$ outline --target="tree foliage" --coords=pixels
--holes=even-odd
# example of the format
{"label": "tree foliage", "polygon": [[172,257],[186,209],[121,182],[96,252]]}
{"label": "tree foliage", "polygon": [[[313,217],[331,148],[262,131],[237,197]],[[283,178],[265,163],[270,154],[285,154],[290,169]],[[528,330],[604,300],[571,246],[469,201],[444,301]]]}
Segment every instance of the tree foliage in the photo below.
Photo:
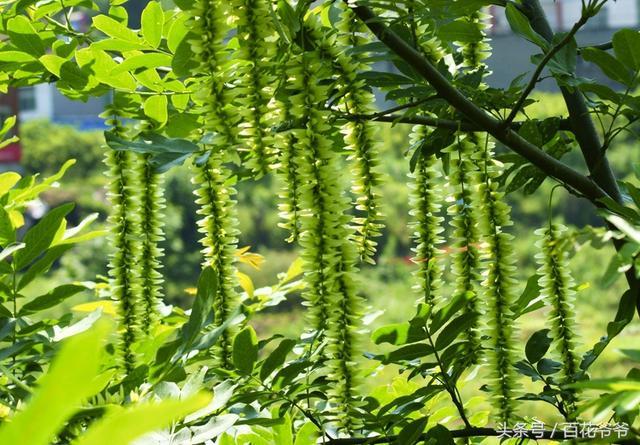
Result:
{"label": "tree foliage", "polygon": [[[568,32],[553,33],[538,1],[280,1],[261,0],[149,2],[142,13],[140,30],[129,28],[123,1],[110,1],[108,9],[89,1],[42,2],[9,0],[1,3],[0,89],[53,81],[64,95],[79,100],[110,94],[112,101],[103,114],[107,124],[105,164],[109,177],[111,256],[108,282],[95,285],[97,300],[78,309],[92,312],[73,324],[71,315],[45,319],[46,311],[85,287],[70,283],[25,302],[25,284],[47,271],[71,244],[97,235],[65,226],[71,205],[60,205],[22,235],[24,206],[59,179],[66,169],[43,181],[7,172],[0,177],[0,323],[0,368],[7,379],[0,394],[12,417],[0,427],[0,437],[14,437],[16,425],[30,421],[77,346],[88,343],[96,356],[75,371],[89,376],[69,387],[70,401],[40,433],[56,443],[100,443],[113,428],[123,444],[182,415],[172,428],[144,437],[140,443],[275,443],[279,444],[450,443],[514,434],[519,424],[523,439],[566,439],[564,432],[548,429],[538,431],[519,414],[523,404],[541,400],[566,422],[606,416],[632,427],[638,413],[637,371],[605,381],[590,379],[589,368],[640,309],[637,257],[640,243],[640,196],[634,182],[618,182],[606,156],[617,136],[637,131],[640,33],[626,28],[615,33],[610,44],[579,48],[575,34],[601,11],[607,0],[583,0],[580,18]],[[617,271],[625,272],[629,286],[603,338],[580,358],[566,248],[570,237],[551,219],[540,232],[538,271],[520,297],[515,280],[516,261],[507,194],[521,190],[531,195],[547,178],[596,208],[607,221],[608,229],[585,228],[593,242],[611,241],[618,251]],[[371,334],[374,344],[388,344],[374,352],[365,352],[363,335],[369,315],[359,291],[358,269],[377,260],[377,242],[386,218],[381,208],[377,122],[415,125],[407,149],[418,298],[415,315],[408,321],[379,328]],[[162,303],[163,173],[186,162],[191,168],[202,248],[202,270],[190,313]],[[281,223],[300,250],[300,258],[268,288],[258,289],[237,268],[238,261],[255,265],[256,255],[238,247],[236,184],[274,175],[279,179]],[[538,47],[530,76],[518,76],[506,90],[488,86],[486,16],[488,5],[504,8],[512,31]],[[259,338],[250,321],[254,314],[280,304],[293,291],[303,293],[307,324],[299,338]],[[530,118],[531,95],[543,75],[552,77],[562,91],[569,117]],[[535,332],[524,346],[517,338],[519,319],[547,307],[550,329]],[[370,367],[396,374],[397,393],[366,392],[364,382],[375,373]],[[576,76],[577,58],[595,64],[618,88]],[[83,334],[103,313],[117,316],[118,331],[108,339],[100,324]],[[462,398],[462,385],[491,403],[491,414]],[[89,30],[77,30],[69,18],[78,8],[93,17]],[[582,155],[589,172],[579,171],[562,158],[570,150]],[[376,93],[397,105],[379,112],[374,105]],[[72,337],[49,368],[48,361],[59,340]],[[41,373],[41,384],[24,411],[18,412]],[[213,403],[194,395],[200,387],[214,390]],[[587,399],[583,391],[600,389],[599,398]],[[624,438],[637,441],[636,428],[629,428]],[[446,262],[444,240],[454,252]],[[443,282],[452,275],[451,293]]]}

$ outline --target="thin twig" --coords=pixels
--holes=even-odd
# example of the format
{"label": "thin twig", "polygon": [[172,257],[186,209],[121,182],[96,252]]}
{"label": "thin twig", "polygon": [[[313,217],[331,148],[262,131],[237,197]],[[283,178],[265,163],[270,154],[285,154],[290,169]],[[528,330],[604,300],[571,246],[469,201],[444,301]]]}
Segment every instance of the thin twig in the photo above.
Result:
{"label": "thin twig", "polygon": [[355,4],[344,0],[354,12],[376,36],[383,43],[412,67],[426,80],[427,80],[440,96],[475,124],[482,128],[513,151],[521,155],[550,176],[563,183],[569,184],[572,188],[581,193],[596,205],[600,205],[600,199],[608,195],[593,180],[546,153],[545,151],[523,138],[515,132],[503,126],[501,121],[490,115],[471,101],[464,95],[430,62],[398,35],[382,23],[379,17],[368,7]]}
{"label": "thin twig", "polygon": [[505,127],[509,127],[523,106],[530,93],[534,90],[543,71],[546,66],[557,53],[569,43],[573,40],[575,35],[578,31],[588,21],[588,16],[582,15],[580,19],[573,26],[569,33],[566,34],[563,39],[551,48],[545,55],[537,67],[515,105],[505,120],[503,124]]}
{"label": "thin twig", "polygon": [[438,93],[433,95],[429,96],[419,100],[400,105],[375,113],[369,115],[372,120],[376,120],[376,118],[391,114],[399,111],[411,108],[416,107],[432,100],[439,98]]}
{"label": "thin twig", "polygon": [[[396,114],[375,116],[375,114],[357,114],[339,113],[336,111],[337,118],[349,120],[369,120],[378,122],[422,125],[430,127],[443,128],[468,132],[484,132],[488,130],[477,125],[472,122],[438,118],[436,117],[420,115],[404,115]],[[559,129],[565,131],[573,131],[567,119],[562,119],[559,125]],[[514,122],[511,127],[516,130],[520,128],[524,122]]]}
{"label": "thin twig", "polygon": [[599,49],[604,50],[608,50],[613,49],[613,44],[610,40],[609,42],[605,42],[600,44],[591,45],[587,45],[583,47],[579,47],[578,50],[578,54],[582,54],[581,53],[584,49],[591,48]]}

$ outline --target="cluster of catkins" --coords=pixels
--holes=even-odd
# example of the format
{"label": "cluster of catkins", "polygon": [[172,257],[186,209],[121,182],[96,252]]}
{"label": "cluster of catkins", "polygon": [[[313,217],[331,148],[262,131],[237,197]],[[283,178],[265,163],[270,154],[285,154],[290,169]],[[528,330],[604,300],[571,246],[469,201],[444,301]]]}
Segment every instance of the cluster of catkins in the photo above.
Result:
{"label": "cluster of catkins", "polygon": [[[240,302],[235,262],[238,239],[236,224],[232,163],[245,168],[257,179],[274,171],[282,183],[279,208],[283,226],[290,234],[288,240],[299,244],[303,261],[308,325],[327,372],[329,414],[340,429],[355,431],[358,417],[350,415],[358,406],[358,338],[363,304],[356,281],[358,262],[373,262],[384,217],[380,205],[376,124],[366,119],[345,119],[341,125],[332,117],[335,113],[362,116],[375,111],[374,96],[359,73],[369,68],[352,48],[366,43],[369,37],[349,6],[335,4],[341,14],[334,27],[323,26],[315,13],[308,13],[292,41],[284,41],[273,24],[271,0],[196,0],[189,11],[191,28],[197,38],[190,42],[198,63],[193,76],[197,93],[192,97],[202,116],[201,150],[191,162],[196,190],[204,265],[213,267],[219,284],[214,298],[212,329],[221,325]],[[433,307],[445,302],[441,290],[443,274],[443,201],[449,190],[447,214],[450,226],[451,270],[454,279],[454,295],[464,295],[467,310],[477,321],[466,333],[471,363],[486,360],[492,373],[490,389],[501,421],[513,418],[516,387],[514,361],[515,318],[513,313],[515,261],[511,245],[512,237],[503,230],[511,224],[508,206],[496,180],[501,166],[493,160],[492,143],[477,135],[459,133],[456,142],[446,150],[451,169],[443,179],[437,154],[419,154],[411,180],[411,211],[415,241],[415,288],[423,302]],[[162,197],[159,177],[145,155],[113,150],[107,154],[113,211],[110,219],[115,249],[110,265],[112,293],[119,303],[122,325],[122,357],[128,373],[136,367],[135,344],[138,336],[148,334],[156,319],[156,306],[161,294],[160,251]],[[560,228],[553,226],[541,231],[539,283],[552,309],[552,333],[563,359],[565,380],[570,381],[577,370],[572,338],[571,283],[563,253],[559,249]],[[412,12],[408,16],[416,48],[435,63],[445,57],[437,40]],[[488,48],[485,41],[460,46],[461,70],[480,70]],[[232,332],[225,332],[211,351],[219,367],[231,367]],[[431,135],[429,127],[416,126],[410,135],[418,151]],[[128,137],[115,112],[110,122],[118,136]],[[343,181],[342,166],[347,163],[351,170],[350,195]],[[479,24],[484,19],[477,13],[469,19]]]}

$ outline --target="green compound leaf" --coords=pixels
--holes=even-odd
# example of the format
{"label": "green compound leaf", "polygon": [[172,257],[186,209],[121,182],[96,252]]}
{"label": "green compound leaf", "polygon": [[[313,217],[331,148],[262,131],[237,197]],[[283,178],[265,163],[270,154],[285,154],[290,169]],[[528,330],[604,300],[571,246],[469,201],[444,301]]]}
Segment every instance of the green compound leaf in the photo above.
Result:
{"label": "green compound leaf", "polygon": [[7,21],[7,32],[13,44],[19,49],[36,58],[37,58],[45,54],[45,50],[43,42],[27,17],[19,15]]}
{"label": "green compound leaf", "polygon": [[0,429],[0,444],[17,444],[24,443],[24,439],[28,438],[29,445],[46,445],[50,444],[67,419],[75,412],[83,401],[100,390],[95,383],[98,376],[103,343],[110,331],[109,323],[103,322],[86,332],[73,337],[66,341],[54,360],[53,364],[45,376],[40,379],[38,389],[24,410],[20,411],[10,422],[4,423]]}
{"label": "green compound leaf", "polygon": [[624,29],[615,33],[612,40],[614,52],[615,52],[616,58],[633,71],[640,71],[640,32],[629,29]]}
{"label": "green compound leaf", "polygon": [[63,223],[65,217],[74,207],[74,203],[67,203],[56,208],[51,211],[39,222],[28,231],[23,240],[25,248],[16,253],[15,260],[15,266],[18,270],[23,268],[49,248],[55,238],[56,234]]}
{"label": "green compound leaf", "polygon": [[180,165],[192,154],[200,150],[196,144],[184,139],[171,139],[154,133],[142,135],[134,140],[130,140],[122,138],[112,131],[105,131],[105,140],[108,146],[115,150],[124,150],[153,155],[151,163],[158,173],[167,171],[174,166]]}
{"label": "green compound leaf", "polygon": [[164,20],[164,13],[162,7],[158,2],[152,1],[145,8],[142,13],[141,17],[142,35],[147,42],[155,48],[159,46],[162,37]]}
{"label": "green compound leaf", "polygon": [[508,3],[506,9],[506,17],[512,30],[526,39],[543,49],[548,48],[548,43],[541,35],[534,31],[526,16],[520,11],[514,3]]}
{"label": "green compound leaf", "polygon": [[252,372],[258,356],[258,342],[256,332],[251,326],[247,326],[236,335],[233,342],[233,353],[232,355],[233,363],[236,368],[241,374],[250,375]]}
{"label": "green compound leaf", "polygon": [[529,339],[525,347],[525,354],[530,363],[536,363],[542,359],[547,352],[551,344],[552,339],[548,335],[551,329],[543,329],[534,333]]}

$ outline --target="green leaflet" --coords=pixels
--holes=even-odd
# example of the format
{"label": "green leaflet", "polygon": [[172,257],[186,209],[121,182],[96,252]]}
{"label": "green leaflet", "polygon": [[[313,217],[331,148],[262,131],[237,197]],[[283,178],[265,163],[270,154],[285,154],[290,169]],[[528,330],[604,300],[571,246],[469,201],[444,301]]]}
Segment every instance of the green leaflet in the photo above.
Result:
{"label": "green leaflet", "polygon": [[[415,246],[412,250],[415,254],[413,261],[418,264],[418,269],[415,274],[416,278],[416,284],[414,288],[422,299],[432,308],[436,305],[435,292],[441,285],[441,279],[443,271],[441,261],[438,257],[442,252],[437,246],[442,243],[443,219],[439,214],[441,209],[441,191],[437,181],[440,175],[435,168],[436,159],[435,155],[424,156],[421,152],[418,156],[415,172],[409,175],[413,180],[410,186],[410,214],[414,218],[411,226],[414,231]],[[429,137],[430,130],[423,126],[415,126],[411,134],[411,143],[419,146],[416,150],[421,150],[422,142]]]}
{"label": "green leaflet", "polygon": [[[195,193],[198,198],[196,202],[199,206],[198,214],[202,217],[198,222],[199,232],[203,234],[201,241],[203,247],[204,265],[212,267],[216,274],[218,285],[213,301],[213,329],[220,326],[228,319],[238,302],[239,295],[236,290],[237,275],[234,263],[237,246],[237,235],[234,194],[235,190],[228,182],[227,173],[222,165],[221,154],[206,153],[207,159],[199,165],[195,162],[193,182],[197,187]],[[227,368],[231,367],[232,342],[233,336],[231,331],[227,330],[221,336],[213,349],[215,358],[221,366]]]}
{"label": "green leaflet", "polygon": [[[579,358],[575,351],[574,282],[570,272],[566,250],[563,249],[562,236],[567,228],[554,224],[536,231],[541,238],[536,245],[540,250],[536,257],[539,267],[537,272],[540,277],[538,281],[541,289],[541,294],[545,302],[550,308],[548,315],[548,325],[551,329],[551,336],[556,346],[558,355],[562,364],[562,384],[571,384],[576,382],[576,376],[579,371]],[[567,407],[569,415],[575,415],[576,405],[575,393],[571,391],[567,401]]]}

